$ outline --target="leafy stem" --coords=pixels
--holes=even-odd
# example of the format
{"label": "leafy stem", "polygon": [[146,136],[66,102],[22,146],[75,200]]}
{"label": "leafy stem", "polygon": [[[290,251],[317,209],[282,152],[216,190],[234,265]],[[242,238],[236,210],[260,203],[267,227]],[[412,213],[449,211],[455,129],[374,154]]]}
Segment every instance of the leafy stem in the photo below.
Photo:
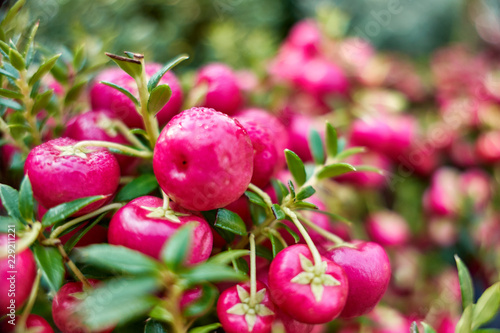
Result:
{"label": "leafy stem", "polygon": [[152,151],[140,150],[134,149],[124,145],[116,143],[106,141],[88,140],[84,140],[86,141],[81,141],[74,145],[75,149],[87,147],[105,147],[110,149],[114,149],[125,154],[140,157],[146,159],[151,159],[153,155]]}
{"label": "leafy stem", "polygon": [[22,101],[25,108],[24,115],[29,125],[31,134],[35,145],[39,145],[42,143],[41,134],[38,128],[36,121],[36,115],[33,115],[32,112],[34,104],[34,100],[30,96],[30,87],[27,81],[28,73],[26,69],[19,70],[19,78],[16,83],[19,88],[21,93],[23,96]]}
{"label": "leafy stem", "polygon": [[148,112],[148,108],[149,92],[147,86],[148,81],[146,73],[145,68],[144,56],[140,55],[134,55],[135,59],[140,61],[141,65],[141,72],[139,76],[135,78],[138,90],[140,102],[140,114],[141,114],[150,143],[150,147],[154,148],[156,142],[159,136],[159,128],[158,123],[156,117]]}

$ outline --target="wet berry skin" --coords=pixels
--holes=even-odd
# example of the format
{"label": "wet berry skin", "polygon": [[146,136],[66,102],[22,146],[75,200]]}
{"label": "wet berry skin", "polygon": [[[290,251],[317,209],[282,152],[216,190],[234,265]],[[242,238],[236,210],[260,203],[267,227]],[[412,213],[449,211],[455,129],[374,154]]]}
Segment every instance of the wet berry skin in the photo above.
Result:
{"label": "wet berry skin", "polygon": [[153,163],[154,172],[160,186],[169,197],[184,208],[197,211],[204,211],[223,207],[236,200],[245,192],[251,180],[253,169],[253,146],[245,129],[236,121],[224,114],[211,109],[203,108],[191,108],[174,117],[166,126],[161,133],[154,150]]}

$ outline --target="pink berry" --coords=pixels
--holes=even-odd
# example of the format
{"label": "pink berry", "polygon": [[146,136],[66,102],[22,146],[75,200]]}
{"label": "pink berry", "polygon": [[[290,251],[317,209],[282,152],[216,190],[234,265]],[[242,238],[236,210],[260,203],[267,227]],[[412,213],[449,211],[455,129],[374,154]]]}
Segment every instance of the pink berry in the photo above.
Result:
{"label": "pink berry", "polygon": [[266,110],[255,108],[250,108],[238,112],[234,117],[240,121],[252,121],[265,128],[271,133],[276,150],[278,160],[276,164],[276,171],[282,170],[284,167],[286,162],[285,158],[284,151],[288,146],[289,142],[289,137],[288,132],[285,126],[278,118]]}
{"label": "pink berry", "polygon": [[273,135],[265,128],[257,124],[256,122],[243,120],[238,119],[247,132],[251,140],[254,149],[253,172],[251,183],[262,188],[268,184],[275,171],[278,160],[278,154],[276,150],[276,147],[273,141]]}
{"label": "pink berry", "polygon": [[368,233],[373,241],[383,246],[400,246],[406,244],[410,237],[410,230],[407,222],[402,216],[394,212],[387,210],[381,210],[383,211],[378,211],[370,215],[367,220],[366,226]]}
{"label": "pink berry", "polygon": [[217,305],[217,314],[224,330],[228,333],[241,333],[245,332],[260,333],[270,333],[275,316],[275,306],[271,300],[269,290],[263,282],[257,281],[255,300],[255,304],[252,304],[250,297],[250,287],[248,283],[236,285],[225,290],[220,296]]}
{"label": "pink berry", "polygon": [[49,209],[63,203],[90,196],[102,195],[106,198],[97,201],[80,210],[76,215],[82,215],[97,209],[111,199],[119,184],[120,173],[119,166],[114,156],[105,149],[97,147],[73,148],[78,141],[67,138],[59,138],[47,142],[34,148],[27,157],[24,169],[25,173],[29,176],[35,197],[40,204]]}
{"label": "pink berry", "polygon": [[326,59],[319,57],[315,57],[303,64],[303,70],[302,75],[299,79],[298,86],[305,91],[314,96],[323,97],[336,94],[346,94],[349,89],[349,83],[342,69],[333,63],[326,60]]}
{"label": "pink berry", "polygon": [[482,133],[476,142],[476,147],[477,153],[483,162],[490,164],[496,163],[500,161],[500,131],[489,131],[491,132]]}
{"label": "pink berry", "polygon": [[[130,145],[129,141],[124,136],[118,132],[112,124],[113,118],[109,117],[104,111],[91,111],[83,113],[72,118],[67,124],[63,136],[79,141],[88,140],[108,141],[124,145]],[[113,154],[119,163],[122,174],[126,174],[133,170],[139,160],[133,157],[120,154]]]}
{"label": "pink berry", "polygon": [[[34,314],[30,314],[27,318],[25,327],[29,330],[25,331],[36,333],[54,333],[53,329],[46,320],[42,317]],[[19,322],[17,318],[14,325],[8,321],[11,319],[8,317],[1,322],[0,323],[0,331],[4,333],[14,333],[19,326]]]}
{"label": "pink berry", "polygon": [[172,211],[165,211],[162,207],[163,202],[160,198],[149,196],[144,196],[133,200],[116,212],[111,221],[109,226],[108,235],[109,243],[115,245],[121,245],[141,252],[159,260],[162,248],[168,240],[179,228],[188,223],[195,223],[195,227],[191,236],[191,243],[189,253],[186,260],[186,264],[193,264],[206,260],[210,255],[212,248],[212,235],[209,224],[203,219],[192,214],[182,211],[179,216],[171,217]]}
{"label": "pink berry", "polygon": [[479,211],[484,209],[488,204],[491,198],[492,194],[492,181],[490,177],[487,173],[480,169],[469,169],[460,175],[460,188],[463,194],[474,204],[474,208]]}
{"label": "pink berry", "polygon": [[215,109],[216,110],[231,115],[237,111],[243,102],[243,98],[239,86],[237,77],[231,68],[221,63],[212,63],[201,68],[197,75],[195,88],[202,84],[208,84],[208,90],[203,103],[202,106]]}
{"label": "pink berry", "polygon": [[[105,81],[117,84],[129,90],[134,96],[138,97],[137,87],[134,79],[120,69],[116,68],[110,68],[103,71],[96,77],[96,81],[91,88],[90,95],[91,105],[94,110],[102,110],[107,113],[112,117],[120,119],[128,126],[132,128],[143,128],[144,126],[142,118],[136,110],[134,103],[124,94],[115,89],[98,82]],[[180,84],[177,78],[173,73],[169,71],[160,80],[159,85],[168,84],[172,91],[172,96],[168,102],[157,114],[158,121],[161,127],[168,122],[174,115],[178,113],[181,107],[183,98]],[[150,77],[163,67],[159,64],[152,63],[145,66],[146,74]]]}
{"label": "pink berry", "polygon": [[315,326],[310,324],[300,322],[294,319],[278,308],[277,310],[277,314],[275,322],[273,324],[273,330],[276,330],[277,332],[294,333],[309,333],[313,330]]}
{"label": "pink berry", "polygon": [[382,306],[379,306],[372,311],[372,312],[368,314],[368,318],[373,321],[373,327],[374,325],[373,333],[394,333],[409,332],[411,323],[406,317],[396,310],[391,308]]}
{"label": "pink berry", "polygon": [[[31,250],[27,249],[15,254],[15,267],[11,267],[12,261],[12,257],[5,257],[0,259],[0,295],[3,295],[0,299],[0,316],[7,314],[13,314],[20,309],[29,296],[36,276],[36,265],[34,257]],[[0,233],[0,246],[8,251],[8,244],[14,244],[14,239],[10,238],[7,234]],[[14,289],[10,286],[14,284]]]}
{"label": "pink berry", "polygon": [[321,37],[321,32],[316,22],[312,20],[304,20],[295,24],[290,31],[289,35],[287,36],[286,43],[291,46],[299,50],[301,50],[305,53],[311,55],[317,55],[320,50],[322,35]]}
{"label": "pink berry", "polygon": [[[81,282],[69,282],[61,287],[55,296],[52,302],[52,314],[54,322],[61,331],[65,333],[106,333],[110,332],[114,329],[107,328],[97,331],[90,331],[84,324],[76,311],[76,307],[79,305],[80,299],[74,294],[82,293],[84,290]],[[99,284],[99,280],[87,280],[94,287]]]}
{"label": "pink berry", "polygon": [[311,253],[307,246],[299,244],[290,246],[281,251],[272,261],[269,272],[269,286],[274,303],[294,319],[308,324],[320,324],[328,322],[336,318],[341,312],[347,299],[348,283],[346,275],[341,267],[328,259],[321,257],[322,263],[315,267]]}
{"label": "pink berry", "polygon": [[236,121],[224,114],[211,109],[203,108],[192,108],[181,113],[172,119],[162,131],[155,147],[153,159],[153,166],[156,177],[163,191],[176,202],[187,209],[201,211],[223,207],[239,198],[247,188],[251,180],[253,169],[253,148],[249,137],[244,128]]}
{"label": "pink berry", "polygon": [[351,318],[365,314],[372,310],[382,297],[387,289],[391,276],[391,268],[388,256],[383,248],[375,243],[371,242],[353,241],[354,248],[346,246],[336,247],[324,253],[324,256],[343,268],[347,277],[349,288],[346,304],[340,316],[342,318]]}
{"label": "pink berry", "polygon": [[454,216],[458,213],[462,194],[457,189],[459,186],[459,174],[456,170],[446,167],[442,167],[433,174],[430,186],[425,193],[423,199],[424,208],[428,213],[436,215],[449,217]]}

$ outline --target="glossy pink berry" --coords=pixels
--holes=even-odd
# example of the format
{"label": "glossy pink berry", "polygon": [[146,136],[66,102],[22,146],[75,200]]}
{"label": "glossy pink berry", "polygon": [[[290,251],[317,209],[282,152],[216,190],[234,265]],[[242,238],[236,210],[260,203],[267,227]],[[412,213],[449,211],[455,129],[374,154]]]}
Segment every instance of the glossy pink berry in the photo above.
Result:
{"label": "glossy pink berry", "polygon": [[342,69],[335,64],[321,57],[314,57],[306,62],[303,66],[303,71],[298,81],[299,88],[316,97],[325,97],[329,95],[346,94],[349,89],[349,83]]}
{"label": "glossy pink berry", "polygon": [[82,215],[97,209],[111,199],[119,184],[120,172],[119,166],[114,156],[104,148],[94,147],[75,148],[74,146],[78,141],[67,138],[59,138],[47,142],[34,148],[27,157],[24,168],[25,174],[29,176],[35,197],[39,203],[48,209],[63,203],[85,197],[102,195],[106,198],[97,201],[80,210],[76,215]]}
{"label": "glossy pink berry", "polygon": [[168,240],[179,228],[188,223],[194,223],[195,225],[191,237],[191,241],[189,253],[186,260],[186,264],[193,264],[206,260],[210,255],[212,248],[212,235],[210,227],[206,221],[200,217],[188,213],[184,211],[179,213],[172,210],[166,210],[162,208],[163,203],[162,199],[150,196],[145,196],[134,199],[115,213],[109,225],[108,236],[109,243],[115,245],[121,245],[141,252],[159,260],[161,255],[161,251],[163,247]]}
{"label": "glossy pink berry", "polygon": [[[0,296],[0,315],[13,314],[17,311],[19,311],[29,296],[36,276],[36,265],[34,257],[30,249],[26,249],[22,251],[15,253],[15,257],[11,256],[0,258]],[[14,250],[14,239],[7,234],[0,233],[0,246],[7,251],[10,249]]]}
{"label": "glossy pink berry", "polygon": [[215,109],[216,110],[231,115],[237,111],[243,102],[243,98],[238,84],[238,80],[232,69],[226,65],[221,63],[212,63],[201,68],[197,75],[195,87],[206,84],[208,89],[204,101],[202,102],[202,106]]}
{"label": "glossy pink berry", "polygon": [[156,177],[163,191],[178,204],[190,210],[204,211],[223,207],[239,198],[247,188],[251,180],[253,169],[253,148],[249,136],[243,127],[236,121],[224,114],[211,109],[203,108],[193,108],[183,112],[172,119],[162,131],[155,147],[153,159],[153,166]]}
{"label": "glossy pink berry", "polygon": [[500,161],[500,131],[489,131],[481,134],[476,142],[476,147],[477,153],[481,160],[487,164],[491,164],[496,163]]}
{"label": "glossy pink berry", "polygon": [[[143,128],[144,126],[142,118],[136,110],[134,103],[124,94],[115,89],[98,82],[107,81],[119,85],[127,89],[134,95],[138,97],[137,87],[134,79],[120,69],[116,68],[111,68],[103,71],[97,76],[95,82],[91,88],[90,95],[91,105],[94,110],[102,110],[111,116],[122,120],[128,126],[132,128]],[[159,84],[168,84],[172,91],[172,95],[167,103],[157,114],[158,121],[161,127],[168,122],[174,115],[178,113],[181,107],[183,99],[181,86],[177,78],[173,73],[169,71],[160,80]],[[152,63],[145,66],[146,75],[150,77],[163,67],[159,64]]]}
{"label": "glossy pink berry", "polygon": [[423,201],[424,209],[430,214],[447,217],[455,216],[459,212],[461,199],[463,194],[456,190],[458,189],[460,180],[460,176],[457,170],[446,167],[442,167],[435,172],[432,177],[430,186],[424,194]]}
{"label": "glossy pink berry", "polygon": [[336,318],[341,312],[344,307],[347,298],[348,284],[347,278],[342,268],[333,262],[321,256],[321,265],[315,265],[310,251],[306,245],[299,244],[290,246],[281,251],[272,261],[269,272],[269,286],[274,303],[294,319],[308,324],[319,324],[328,322]]}
{"label": "glossy pink berry", "polygon": [[324,253],[325,257],[333,262],[343,268],[348,280],[349,289],[346,304],[340,315],[341,318],[351,318],[365,314],[372,310],[382,297],[387,289],[391,275],[391,268],[388,256],[383,248],[376,243],[370,242],[356,241],[352,243],[354,247],[343,246],[334,248]]}
{"label": "glossy pink berry", "polygon": [[[78,115],[69,120],[63,133],[63,137],[67,137],[78,141],[89,140],[95,140],[112,142],[124,145],[130,145],[130,143],[116,128],[113,124],[114,118],[110,117],[103,111],[90,111]],[[114,154],[115,157],[120,166],[121,172],[123,174],[130,173],[137,164],[138,160],[139,159],[121,154]]]}
{"label": "glossy pink berry", "polygon": [[394,212],[387,210],[382,210],[374,213],[369,216],[366,223],[366,228],[368,233],[373,241],[383,246],[400,246],[406,244],[410,237],[410,230],[407,222],[402,216]]}
{"label": "glossy pink berry", "polygon": [[[76,311],[79,304],[80,300],[77,296],[82,293],[84,289],[81,282],[69,282],[61,287],[55,296],[52,302],[52,314],[54,322],[59,329],[60,330],[65,333],[106,333],[111,332],[114,328],[104,328],[98,331],[90,331],[84,324]],[[91,279],[87,281],[94,287],[98,285],[100,281]]]}
{"label": "glossy pink berry", "polygon": [[306,54],[313,56],[318,54],[320,50],[322,36],[318,24],[312,20],[304,20],[295,24],[292,28],[286,40],[286,44],[294,48],[302,51]]}
{"label": "glossy pink berry", "polygon": [[260,333],[270,333],[275,316],[275,306],[271,300],[268,287],[257,280],[256,293],[253,304],[250,295],[250,286],[248,284],[239,284],[225,290],[220,296],[217,305],[217,314],[225,332],[230,333],[241,333],[245,332]]}

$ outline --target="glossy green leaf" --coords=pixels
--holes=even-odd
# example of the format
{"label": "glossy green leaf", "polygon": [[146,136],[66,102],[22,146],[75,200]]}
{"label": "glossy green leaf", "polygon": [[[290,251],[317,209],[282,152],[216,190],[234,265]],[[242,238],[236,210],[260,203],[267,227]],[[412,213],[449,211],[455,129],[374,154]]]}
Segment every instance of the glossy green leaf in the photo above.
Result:
{"label": "glossy green leaf", "polygon": [[140,104],[136,97],[128,90],[127,89],[116,84],[111,82],[104,81],[100,81],[100,83],[101,83],[117,90],[124,94],[137,106]]}
{"label": "glossy green leaf", "polygon": [[36,96],[35,102],[33,106],[32,113],[32,114],[36,114],[40,111],[46,108],[50,101],[53,95],[54,90],[52,89],[53,90],[48,90]]}
{"label": "glossy green leaf", "polygon": [[280,203],[281,204],[283,199],[289,192],[285,184],[283,184],[280,180],[274,179],[273,180],[272,178],[271,183],[274,189],[275,193],[277,197],[278,203]]}
{"label": "glossy green leaf", "polygon": [[199,283],[210,282],[214,283],[224,281],[243,281],[249,278],[245,275],[240,273],[227,266],[224,266],[207,262],[196,266],[186,271],[179,274],[182,278],[186,280],[189,284],[193,286],[199,284]]}
{"label": "glossy green leaf", "polygon": [[11,72],[4,69],[0,69],[0,74],[12,79],[15,80],[18,78],[18,75],[15,74]]}
{"label": "glossy green leaf", "polygon": [[[26,38],[21,38],[20,41],[18,48],[24,58],[27,59],[28,54],[33,43],[34,38],[37,32],[39,25],[39,20],[31,25],[30,31]],[[27,61],[28,67],[29,65]]]}
{"label": "glossy green leaf", "polygon": [[53,226],[52,225],[65,219],[92,203],[105,198],[105,196],[93,196],[91,197],[81,198],[73,201],[61,204],[52,208],[47,211],[43,217],[42,222],[43,227]]}
{"label": "glossy green leaf", "polygon": [[0,98],[0,105],[2,105],[8,108],[15,110],[20,111],[24,110],[23,106],[20,104],[12,100],[8,99]]}
{"label": "glossy green leaf", "polygon": [[16,233],[21,231],[24,230],[25,226],[18,220],[17,219],[10,216],[0,216],[0,233],[10,233],[13,227]]}
{"label": "glossy green leaf", "polygon": [[292,150],[285,149],[285,155],[288,167],[297,185],[300,186],[305,183],[306,179],[306,174],[303,162],[302,161],[298,156],[298,155],[291,151]]}
{"label": "glossy green leaf", "polygon": [[148,320],[145,326],[144,333],[168,333],[168,331],[167,331],[162,323],[153,319],[149,319],[151,320]]}
{"label": "glossy green leaf", "polygon": [[148,91],[151,92],[156,88],[161,79],[165,74],[168,71],[183,61],[189,58],[188,54],[183,54],[178,56],[169,62],[152,76],[148,82]]}
{"label": "glossy green leaf", "polygon": [[57,249],[53,247],[46,247],[42,246],[37,242],[33,247],[33,253],[38,266],[42,272],[42,278],[43,282],[49,289],[53,295],[60,289],[64,282],[65,268],[64,269],[63,259],[61,255]]}
{"label": "glossy green leaf", "polygon": [[25,69],[26,68],[26,64],[24,59],[22,55],[16,50],[14,49],[10,49],[9,52],[9,56],[11,65],[15,68],[20,71]]}
{"label": "glossy green leaf", "polygon": [[214,226],[241,236],[243,236],[247,234],[246,226],[244,222],[239,215],[233,212],[226,209],[219,209],[217,214]]}
{"label": "glossy green leaf", "polygon": [[6,89],[0,88],[0,96],[7,97],[5,98],[22,99],[24,95],[19,92]]}
{"label": "glossy green leaf", "polygon": [[276,204],[273,204],[272,209],[272,211],[274,215],[277,220],[282,220],[286,218],[286,216],[282,209],[281,209],[280,205]]}
{"label": "glossy green leaf", "polygon": [[138,197],[147,195],[157,189],[159,185],[154,174],[145,174],[136,178],[122,188],[115,197],[115,201],[130,201]]}
{"label": "glossy green leaf", "polygon": [[172,236],[171,236],[163,247],[161,253],[161,259],[170,270],[176,271],[182,266],[186,259],[190,248],[191,239],[195,225],[191,223],[181,226]]}
{"label": "glossy green leaf", "polygon": [[142,66],[140,61],[135,59],[132,59],[112,54],[108,53],[104,53],[113,60],[119,67],[132,77],[134,78],[138,78],[141,74],[142,70]]}
{"label": "glossy green leaf", "polygon": [[262,245],[257,245],[256,248],[256,255],[263,258],[268,259],[266,260],[271,261],[273,260],[273,256],[271,251],[266,247]]}
{"label": "glossy green leaf", "polygon": [[216,264],[220,264],[224,265],[227,264],[236,259],[250,254],[250,250],[228,250],[219,253],[213,256],[208,259],[208,262]]}
{"label": "glossy green leaf", "polygon": [[317,131],[313,129],[309,134],[309,147],[312,154],[314,160],[316,164],[321,165],[325,162],[325,150],[322,139],[320,135]]}
{"label": "glossy green leaf", "polygon": [[337,163],[335,164],[327,165],[319,171],[317,175],[318,179],[321,179],[330,178],[342,175],[349,172],[356,171],[355,167],[349,164],[345,163]]}
{"label": "glossy green leaf", "polygon": [[136,275],[143,274],[153,274],[158,271],[158,263],[153,259],[142,253],[122,246],[118,246],[107,244],[94,244],[82,248],[74,249],[73,256],[77,262],[81,262],[104,269],[111,272],[132,274]]}
{"label": "glossy green leaf", "polygon": [[317,206],[309,202],[305,201],[297,201],[294,203],[294,207],[297,209],[306,209],[317,210],[318,208]]}
{"label": "glossy green leaf", "polygon": [[77,83],[76,83],[70,88],[66,94],[64,101],[64,105],[67,106],[76,101],[77,101],[80,96],[85,90],[87,82],[85,81],[81,81]]}
{"label": "glossy green leaf", "polygon": [[353,155],[366,152],[366,148],[364,147],[352,147],[343,151],[336,156],[337,161],[338,160],[342,160]]}
{"label": "glossy green leaf", "polygon": [[296,196],[295,187],[292,181],[290,179],[288,182],[288,188],[292,198],[295,198]]}
{"label": "glossy green leaf", "polygon": [[148,100],[147,107],[149,114],[155,115],[166,105],[172,95],[172,91],[168,84],[163,84],[165,85],[160,85],[154,88],[151,92]]}
{"label": "glossy green leaf", "polygon": [[284,249],[284,245],[281,242],[276,236],[271,233],[268,236],[270,241],[271,241],[273,257],[276,257],[277,254]]}
{"label": "glossy green leaf", "polygon": [[465,310],[469,305],[473,304],[474,297],[472,279],[469,271],[466,266],[460,258],[455,254],[455,259],[457,266],[461,292],[462,298],[462,305]]}
{"label": "glossy green leaf", "polygon": [[279,228],[284,228],[294,239],[295,243],[298,243],[300,240],[300,236],[287,225],[283,223],[278,223]]}
{"label": "glossy green leaf", "polygon": [[62,54],[56,54],[56,55],[50,58],[44,62],[30,78],[28,81],[28,85],[32,86],[44,76],[51,71],[54,66],[61,55]]}
{"label": "glossy green leaf", "polygon": [[[79,230],[64,244],[64,248],[67,253],[69,253],[84,236],[107,215],[107,211],[98,217],[93,221],[89,223],[83,228]],[[76,226],[77,227],[80,225]]]}
{"label": "glossy green leaf", "polygon": [[500,282],[497,282],[484,291],[484,292],[478,300],[475,306],[474,306],[472,322],[472,328],[474,329],[478,328],[482,325],[487,323],[493,319],[496,315],[500,313]]}
{"label": "glossy green leaf", "polygon": [[23,221],[19,207],[19,195],[18,191],[13,188],[9,186],[4,184],[0,184],[0,196],[2,204],[7,211],[10,216],[20,221]]}
{"label": "glossy green leaf", "polygon": [[337,132],[335,128],[328,122],[326,124],[326,130],[325,134],[326,138],[325,137],[327,155],[332,158],[337,156],[338,150],[338,145]]}
{"label": "glossy green leaf", "polygon": [[214,286],[209,284],[205,284],[201,286],[202,292],[201,296],[193,302],[188,304],[188,305],[183,311],[183,315],[188,318],[201,316],[207,313],[213,307],[217,300],[218,296],[218,289]]}
{"label": "glossy green leaf", "polygon": [[308,198],[312,196],[316,191],[312,186],[308,186],[306,187],[301,189],[296,195],[296,199],[299,200],[303,200]]}
{"label": "glossy green leaf", "polygon": [[211,324],[194,328],[189,330],[188,333],[209,333],[213,332],[222,326],[220,323],[214,323],[212,324]]}
{"label": "glossy green leaf", "polygon": [[34,201],[32,189],[30,181],[28,176],[26,175],[21,183],[20,187],[19,196],[19,209],[22,217],[27,221],[33,221],[34,215],[33,210],[34,212]]}
{"label": "glossy green leaf", "polygon": [[248,198],[250,202],[267,209],[267,205],[261,197],[255,193],[250,191],[247,191],[244,193],[247,198]]}

